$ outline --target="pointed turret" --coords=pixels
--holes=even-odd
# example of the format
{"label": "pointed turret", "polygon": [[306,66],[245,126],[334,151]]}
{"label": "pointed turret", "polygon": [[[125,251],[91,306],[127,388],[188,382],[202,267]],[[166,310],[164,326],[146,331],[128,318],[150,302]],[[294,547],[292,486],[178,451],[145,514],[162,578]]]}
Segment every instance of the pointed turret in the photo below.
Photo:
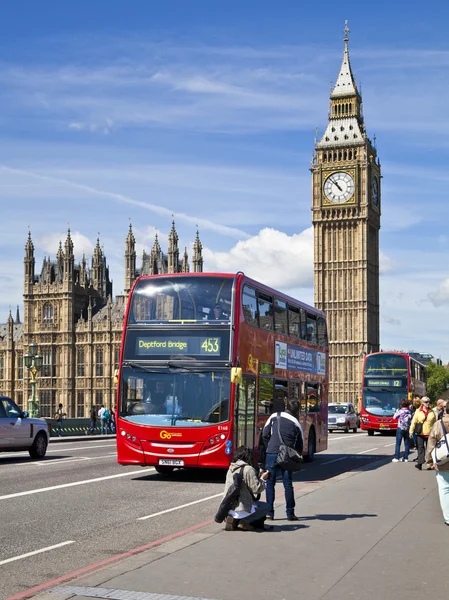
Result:
{"label": "pointed turret", "polygon": [[31,232],[29,230],[27,241],[25,246],[24,269],[24,281],[25,289],[26,291],[28,286],[32,286],[34,282],[35,266],[34,247],[31,236]]}
{"label": "pointed turret", "polygon": [[197,228],[195,241],[193,247],[193,272],[202,272],[203,270],[202,244],[199,237],[199,232]]}
{"label": "pointed turret", "polygon": [[346,20],[344,32],[344,50],[342,64],[335,85],[331,91],[330,98],[329,123],[320,141],[316,143],[316,149],[338,146],[363,144],[365,137],[365,128],[363,119],[362,102],[361,96],[357,88],[350,64],[349,51],[349,28]]}
{"label": "pointed turret", "polygon": [[59,246],[56,257],[57,261],[58,265],[59,264],[63,263],[64,258],[64,254],[61,241],[59,241]]}
{"label": "pointed turret", "polygon": [[183,257],[181,268],[181,271],[184,273],[188,273],[190,270],[189,264],[188,257],[187,247],[185,247],[185,251]]}
{"label": "pointed turret", "polygon": [[179,250],[178,243],[179,239],[175,227],[175,223],[173,219],[172,223],[172,227],[170,233],[168,237],[169,242],[168,251],[168,273],[177,273],[179,270]]}
{"label": "pointed turret", "polygon": [[19,306],[17,304],[16,317],[15,323],[17,324],[20,324],[21,323],[20,316]]}
{"label": "pointed turret", "polygon": [[345,21],[344,53],[342,62],[335,86],[331,94],[331,98],[335,98],[343,96],[352,96],[359,95],[356,85],[354,76],[353,75],[350,63],[348,43],[349,43],[349,35],[350,31],[348,27],[348,22]]}
{"label": "pointed turret", "polygon": [[103,289],[103,268],[104,264],[103,257],[103,253],[100,244],[100,240],[98,236],[96,245],[94,251],[92,261],[92,285],[99,293],[103,297],[104,290]]}
{"label": "pointed turret", "polygon": [[129,231],[126,239],[125,256],[125,279],[124,292],[127,297],[131,288],[136,278],[136,260],[135,239],[132,228],[131,222],[129,226]]}
{"label": "pointed turret", "polygon": [[80,265],[80,286],[84,288],[88,288],[87,264],[85,255],[83,252],[83,256]]}
{"label": "pointed turret", "polygon": [[64,247],[64,280],[71,282],[73,281],[74,267],[74,249],[70,228],[68,228],[66,241]]}

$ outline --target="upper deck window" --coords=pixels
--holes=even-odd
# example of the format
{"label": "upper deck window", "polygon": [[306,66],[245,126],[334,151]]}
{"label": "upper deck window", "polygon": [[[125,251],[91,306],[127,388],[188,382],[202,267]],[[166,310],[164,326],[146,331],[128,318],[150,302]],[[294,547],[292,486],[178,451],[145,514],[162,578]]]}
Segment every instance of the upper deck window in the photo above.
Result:
{"label": "upper deck window", "polygon": [[258,326],[258,311],[257,307],[256,290],[246,284],[243,289],[242,301],[243,311],[245,319],[248,324]]}
{"label": "upper deck window", "polygon": [[272,297],[263,293],[259,292],[258,297],[259,326],[264,329],[273,330],[273,301]]}
{"label": "upper deck window", "polygon": [[395,377],[400,376],[407,376],[408,371],[407,366],[407,360],[405,356],[394,354],[383,353],[381,354],[375,354],[366,356],[365,369],[365,375],[368,376]]}
{"label": "upper deck window", "polygon": [[230,321],[231,311],[232,279],[220,277],[166,277],[160,278],[142,279],[137,283],[132,295],[132,301],[129,316],[129,323],[142,323],[155,322],[162,323],[178,321],[226,323]]}
{"label": "upper deck window", "polygon": [[287,312],[287,306],[285,302],[277,299],[275,299],[275,330],[277,333],[286,334],[288,333]]}

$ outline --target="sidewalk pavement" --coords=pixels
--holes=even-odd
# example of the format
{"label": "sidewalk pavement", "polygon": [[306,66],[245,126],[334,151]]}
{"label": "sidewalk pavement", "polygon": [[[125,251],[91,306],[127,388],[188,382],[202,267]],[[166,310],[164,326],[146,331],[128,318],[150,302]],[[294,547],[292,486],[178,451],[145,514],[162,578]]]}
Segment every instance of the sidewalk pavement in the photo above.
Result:
{"label": "sidewalk pavement", "polygon": [[[284,505],[277,506],[274,532],[252,533],[243,531],[225,532],[223,525],[209,524],[78,579],[59,584],[57,588],[38,595],[39,600],[55,600],[99,598],[125,600],[238,600],[242,598],[261,600],[340,600],[348,598],[356,600],[444,598],[449,596],[449,578],[447,574],[449,539],[449,527],[445,527],[439,504],[434,472],[416,470],[413,463],[390,463],[383,459],[356,471],[348,472],[326,481],[295,484],[299,522],[284,521]],[[283,499],[282,484],[276,486],[279,500]],[[211,514],[217,507],[211,503]]]}

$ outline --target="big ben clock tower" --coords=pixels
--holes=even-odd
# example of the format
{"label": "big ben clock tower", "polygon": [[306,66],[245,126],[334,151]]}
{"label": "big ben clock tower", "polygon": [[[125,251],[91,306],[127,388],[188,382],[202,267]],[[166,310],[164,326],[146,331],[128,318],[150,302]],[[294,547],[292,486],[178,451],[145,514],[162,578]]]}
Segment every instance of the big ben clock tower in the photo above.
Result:
{"label": "big ben clock tower", "polygon": [[321,139],[316,141],[312,165],[313,197],[312,204],[314,235],[314,290],[316,307],[325,311],[328,323],[330,364],[329,373],[329,402],[354,402],[359,396],[363,354],[379,350],[379,237],[381,206],[381,184],[380,165],[375,147],[367,137],[363,117],[361,96],[356,86],[349,60],[348,39],[349,30],[346,21],[343,59],[336,83],[330,96],[329,122]]}

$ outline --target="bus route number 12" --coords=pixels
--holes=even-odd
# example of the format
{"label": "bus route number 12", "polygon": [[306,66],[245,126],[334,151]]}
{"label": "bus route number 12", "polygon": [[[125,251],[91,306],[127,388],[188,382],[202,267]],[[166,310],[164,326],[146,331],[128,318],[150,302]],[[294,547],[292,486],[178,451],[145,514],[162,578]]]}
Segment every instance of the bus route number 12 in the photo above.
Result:
{"label": "bus route number 12", "polygon": [[219,339],[217,338],[206,338],[202,344],[201,343],[201,347],[204,353],[209,354],[219,354],[220,349],[219,346]]}

